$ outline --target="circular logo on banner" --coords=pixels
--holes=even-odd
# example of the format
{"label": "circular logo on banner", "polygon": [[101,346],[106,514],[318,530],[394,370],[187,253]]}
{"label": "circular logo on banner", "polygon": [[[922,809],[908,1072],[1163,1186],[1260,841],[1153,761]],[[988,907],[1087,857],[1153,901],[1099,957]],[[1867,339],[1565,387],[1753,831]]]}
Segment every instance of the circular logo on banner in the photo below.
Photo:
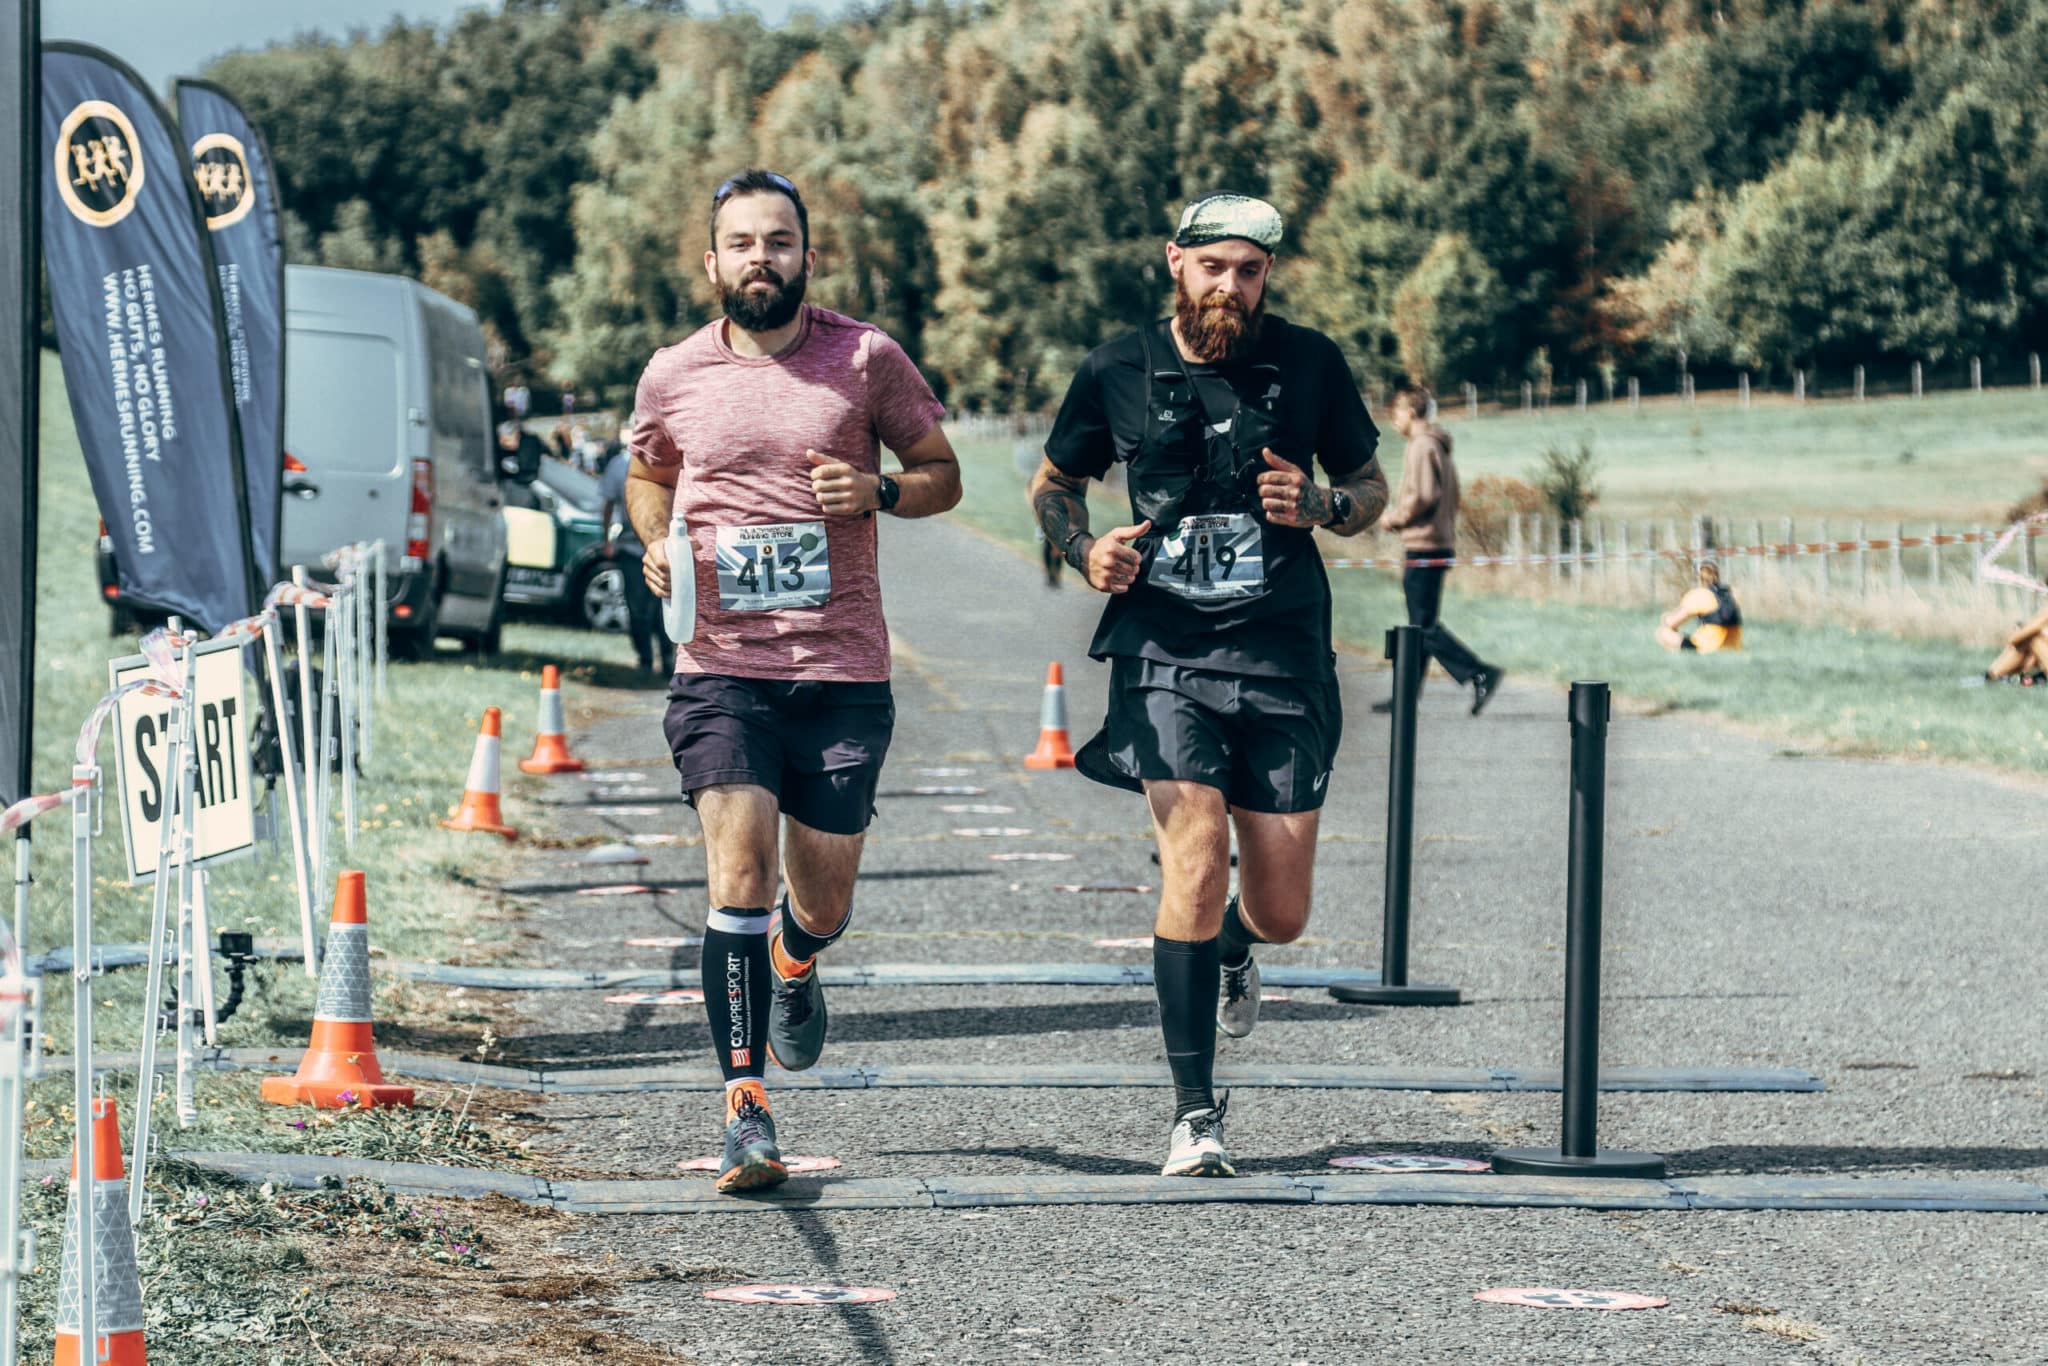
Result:
{"label": "circular logo on banner", "polygon": [[776,1285],[739,1285],[709,1290],[704,1295],[705,1299],[747,1304],[808,1305],[856,1305],[892,1300],[897,1296],[894,1290],[875,1287]]}
{"label": "circular logo on banner", "polygon": [[131,213],[145,179],[145,167],[134,125],[120,108],[106,101],[88,100],[75,107],[61,124],[54,151],[57,182],[61,198],[74,216],[95,227],[110,227]]}
{"label": "circular logo on banner", "polygon": [[1473,1298],[1482,1302],[1545,1309],[1586,1309],[1606,1311],[1636,1310],[1664,1307],[1669,1304],[1667,1299],[1632,1293],[1537,1287],[1493,1288],[1477,1292]]}
{"label": "circular logo on banner", "polygon": [[202,200],[209,230],[218,231],[241,221],[255,204],[246,151],[239,140],[227,134],[215,133],[202,138],[192,147],[193,171]]}
{"label": "circular logo on banner", "polygon": [[[1329,1166],[1350,1170],[1389,1174],[1430,1173],[1473,1173],[1490,1171],[1490,1164],[1482,1160],[1422,1154],[1377,1154],[1373,1155],[1345,1155],[1329,1159]],[[1279,999],[1268,994],[1264,999],[1269,1002]]]}

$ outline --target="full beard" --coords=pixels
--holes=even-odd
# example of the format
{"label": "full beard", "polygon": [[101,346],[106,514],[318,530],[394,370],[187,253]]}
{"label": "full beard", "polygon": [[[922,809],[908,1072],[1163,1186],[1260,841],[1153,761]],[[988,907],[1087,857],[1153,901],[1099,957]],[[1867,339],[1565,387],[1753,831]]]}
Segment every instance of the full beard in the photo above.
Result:
{"label": "full beard", "polygon": [[[796,317],[806,294],[807,277],[801,274],[792,282],[786,282],[772,269],[761,267],[746,272],[735,286],[728,287],[721,278],[718,291],[719,301],[726,317],[735,325],[748,332],[771,332],[788,324]],[[768,283],[773,289],[766,291],[755,290],[751,286],[758,281]]]}
{"label": "full beard", "polygon": [[1248,311],[1237,298],[1213,294],[1199,301],[1190,295],[1183,280],[1176,278],[1176,320],[1182,340],[1198,362],[1214,365],[1232,362],[1248,352],[1259,336],[1264,316],[1265,302],[1263,294],[1258,304]]}

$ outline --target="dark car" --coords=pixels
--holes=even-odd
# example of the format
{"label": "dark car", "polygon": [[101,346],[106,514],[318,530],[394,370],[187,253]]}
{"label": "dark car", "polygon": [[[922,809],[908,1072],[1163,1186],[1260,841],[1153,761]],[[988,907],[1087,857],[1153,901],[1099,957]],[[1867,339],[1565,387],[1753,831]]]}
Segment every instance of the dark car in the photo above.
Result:
{"label": "dark car", "polygon": [[598,480],[561,460],[543,458],[531,482],[505,488],[505,517],[510,565],[505,591],[507,604],[563,614],[591,630],[624,631],[627,622],[621,565],[603,555],[609,529],[602,519],[604,501]]}

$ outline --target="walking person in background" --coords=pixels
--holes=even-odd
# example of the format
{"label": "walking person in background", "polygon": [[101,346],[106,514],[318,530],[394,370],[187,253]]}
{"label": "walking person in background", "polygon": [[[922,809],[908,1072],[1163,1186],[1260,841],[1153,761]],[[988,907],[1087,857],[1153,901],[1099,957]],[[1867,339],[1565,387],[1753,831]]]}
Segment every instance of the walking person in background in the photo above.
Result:
{"label": "walking person in background", "polygon": [[530,389],[522,382],[516,382],[505,389],[502,394],[505,411],[514,422],[523,421],[530,405]]}
{"label": "walking person in background", "polygon": [[[1408,562],[1402,581],[1410,625],[1422,628],[1426,656],[1435,659],[1457,683],[1473,685],[1472,715],[1479,715],[1498,689],[1505,670],[1483,662],[1439,622],[1443,582],[1449,567],[1412,562],[1454,558],[1460,485],[1451,453],[1451,434],[1428,419],[1433,400],[1428,388],[1412,383],[1396,390],[1390,416],[1391,425],[1406,441],[1399,486],[1379,528],[1399,533]],[[1374,703],[1373,711],[1384,713],[1391,709],[1391,702]]]}

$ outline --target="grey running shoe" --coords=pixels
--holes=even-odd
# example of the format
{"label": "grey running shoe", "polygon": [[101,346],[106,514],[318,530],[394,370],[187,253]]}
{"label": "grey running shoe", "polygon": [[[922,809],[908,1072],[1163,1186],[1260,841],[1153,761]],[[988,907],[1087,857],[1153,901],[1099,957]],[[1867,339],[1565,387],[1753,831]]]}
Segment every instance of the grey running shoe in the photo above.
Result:
{"label": "grey running shoe", "polygon": [[721,1193],[759,1189],[780,1184],[787,1179],[787,1171],[778,1147],[772,1114],[756,1100],[752,1088],[742,1087],[734,1090],[726,1127],[723,1154],[717,1188]]}
{"label": "grey running shoe", "polygon": [[1245,962],[1237,967],[1224,966],[1221,971],[1222,997],[1218,1010],[1217,1021],[1219,1030],[1229,1038],[1244,1038],[1252,1032],[1258,1020],[1261,1003],[1261,978],[1255,960],[1248,954]]}
{"label": "grey running shoe", "polygon": [[1473,700],[1470,711],[1473,716],[1479,715],[1499,689],[1505,674],[1505,669],[1495,666],[1486,668],[1473,680]]}
{"label": "grey running shoe", "polygon": [[1224,1123],[1228,1100],[1227,1096],[1213,1108],[1191,1113],[1177,1120],[1171,1134],[1169,1158],[1161,1171],[1163,1176],[1232,1177],[1237,1173],[1224,1147]]}
{"label": "grey running shoe", "polygon": [[768,1025],[768,1040],[774,1059],[784,1070],[797,1071],[808,1069],[816,1063],[826,1040],[828,1020],[825,1000],[815,958],[804,972],[793,978],[783,978],[778,970],[773,975],[771,1006]]}

